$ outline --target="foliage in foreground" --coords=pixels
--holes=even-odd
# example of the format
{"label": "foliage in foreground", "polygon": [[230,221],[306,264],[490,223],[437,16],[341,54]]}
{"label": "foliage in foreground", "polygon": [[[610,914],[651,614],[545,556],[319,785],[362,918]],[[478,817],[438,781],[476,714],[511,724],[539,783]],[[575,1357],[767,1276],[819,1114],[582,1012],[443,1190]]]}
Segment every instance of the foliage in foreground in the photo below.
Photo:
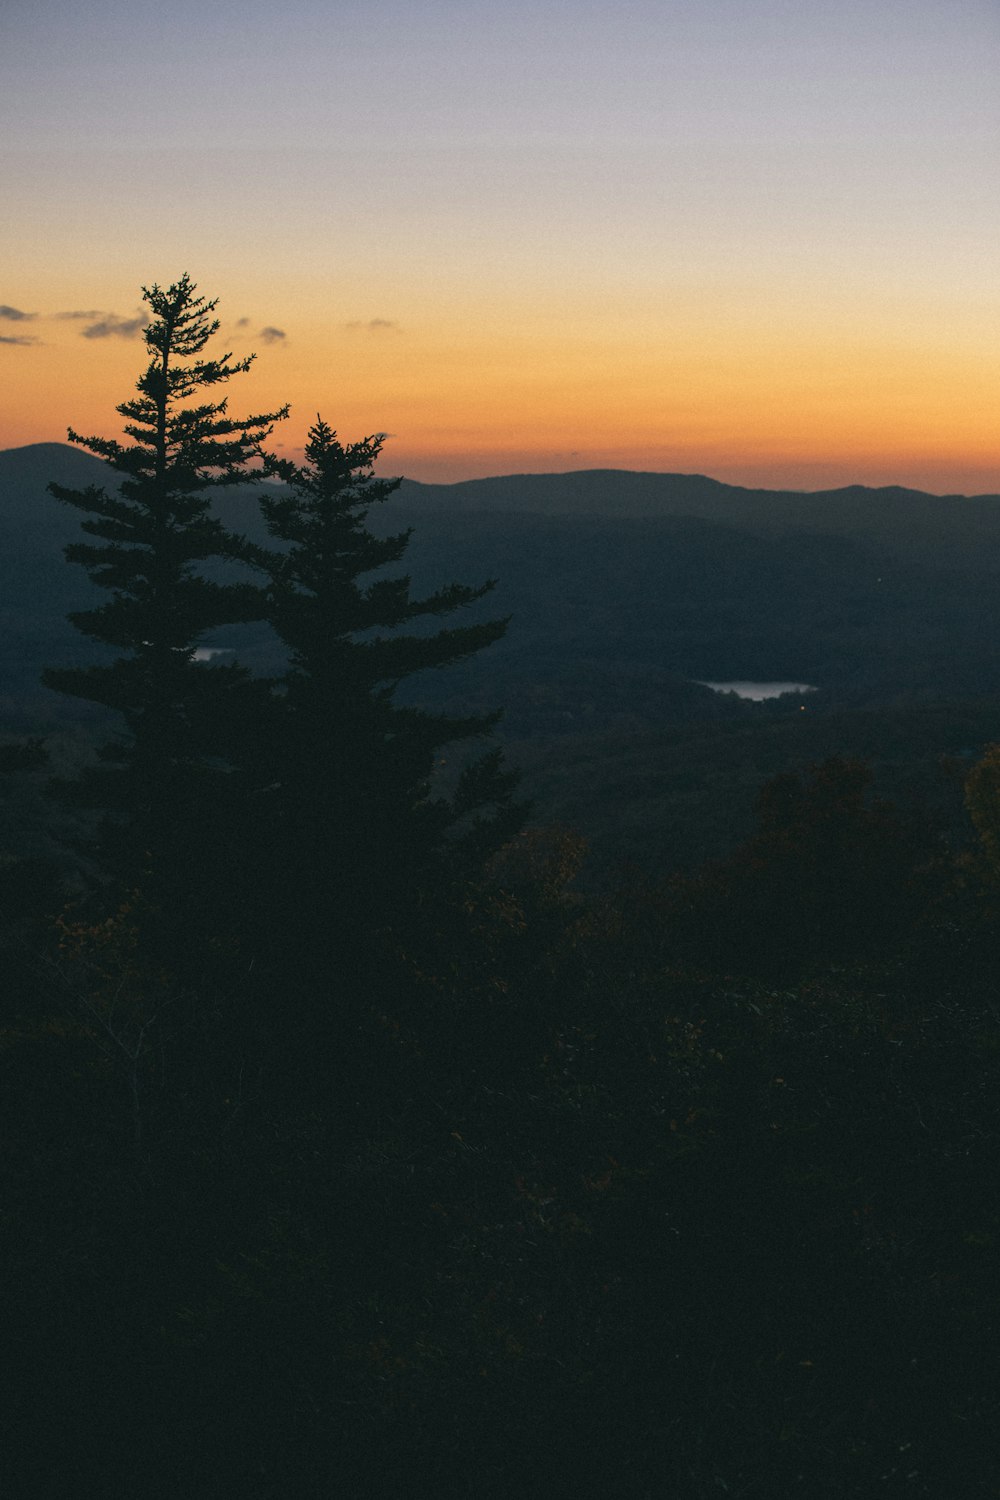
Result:
{"label": "foliage in foreground", "polygon": [[[998,1221],[995,1186],[1000,1060],[996,1021],[996,928],[987,866],[940,865],[926,905],[875,954],[826,934],[828,961],[775,981],[739,973],[686,932],[682,957],[656,891],[580,903],[567,885],[581,853],[574,839],[536,833],[518,840],[470,902],[465,940],[452,942],[450,967],[352,994],[354,1021],[298,1098],[270,1088],[268,1056],[228,1051],[225,994],[185,995],[166,974],[143,968],[130,911],[100,931],[64,930],[61,949],[44,956],[50,1013],[12,1020],[3,1033],[8,1252],[17,1444],[8,1493],[53,1493],[68,1484],[155,1495],[560,1495],[993,1496],[1000,1478],[991,1437],[997,1419]],[[187,1050],[159,1051],[149,1013],[186,1018]],[[836,767],[812,791],[821,810],[831,778],[852,779]],[[946,966],[926,962],[935,942],[948,947]],[[796,920],[789,887],[775,919]],[[809,816],[798,857],[810,859]]]}

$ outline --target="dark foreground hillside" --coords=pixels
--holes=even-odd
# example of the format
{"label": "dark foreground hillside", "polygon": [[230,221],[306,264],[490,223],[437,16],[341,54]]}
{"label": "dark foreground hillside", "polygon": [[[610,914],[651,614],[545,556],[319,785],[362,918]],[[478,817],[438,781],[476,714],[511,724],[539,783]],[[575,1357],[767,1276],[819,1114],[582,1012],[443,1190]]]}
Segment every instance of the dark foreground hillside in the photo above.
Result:
{"label": "dark foreground hillside", "polygon": [[863,781],[848,765],[776,790],[744,855],[689,884],[583,903],[564,894],[577,857],[572,840],[531,837],[499,863],[444,971],[389,975],[373,961],[366,986],[336,985],[324,1049],[294,1032],[288,987],[259,988],[234,966],[227,983],[190,987],[143,966],[128,915],[96,932],[69,922],[55,947],[30,908],[3,926],[9,973],[2,1032],[5,1319],[5,1495],[116,1493],[156,1496],[676,1496],[994,1496],[997,1492],[1000,1068],[995,1011],[998,890],[988,871],[949,862],[892,810],[867,801]]}

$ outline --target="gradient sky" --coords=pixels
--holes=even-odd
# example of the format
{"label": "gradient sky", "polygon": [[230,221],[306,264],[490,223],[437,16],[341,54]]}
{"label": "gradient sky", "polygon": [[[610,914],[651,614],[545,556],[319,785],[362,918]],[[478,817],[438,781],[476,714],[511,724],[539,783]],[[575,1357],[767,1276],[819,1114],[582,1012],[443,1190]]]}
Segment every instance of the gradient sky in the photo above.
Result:
{"label": "gradient sky", "polygon": [[109,434],[142,366],[140,285],[190,274],[220,305],[226,348],[259,354],[252,373],[229,387],[234,413],[292,402],[292,418],[275,437],[293,455],[317,410],[347,439],[386,430],[386,469],[433,481],[507,472],[610,467],[707,473],[733,482],[809,488],[854,482],[910,484],[938,491],[1000,491],[1000,0],[489,0],[289,0],[278,10],[254,0],[95,0],[71,12],[61,0],[5,0],[0,18],[0,137],[4,212],[0,224],[0,447],[64,439],[66,427]]}

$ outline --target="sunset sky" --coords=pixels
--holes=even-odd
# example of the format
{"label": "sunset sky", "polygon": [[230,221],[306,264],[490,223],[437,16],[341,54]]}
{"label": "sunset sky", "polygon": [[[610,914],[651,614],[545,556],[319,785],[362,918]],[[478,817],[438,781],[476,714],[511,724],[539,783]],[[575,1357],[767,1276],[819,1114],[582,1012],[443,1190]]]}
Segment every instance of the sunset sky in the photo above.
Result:
{"label": "sunset sky", "polygon": [[142,366],[140,286],[190,272],[204,293],[219,297],[226,349],[259,355],[252,374],[229,387],[235,414],[292,402],[292,417],[274,437],[293,456],[317,410],[346,438],[387,431],[386,469],[427,480],[598,467],[703,472],[732,482],[812,489],[851,482],[908,484],[943,492],[1000,491],[1000,4],[995,0],[428,0],[212,0],[98,0],[71,10],[60,0],[5,0],[0,21],[0,131],[4,212],[0,221],[0,447],[65,439],[66,428],[109,434]]}

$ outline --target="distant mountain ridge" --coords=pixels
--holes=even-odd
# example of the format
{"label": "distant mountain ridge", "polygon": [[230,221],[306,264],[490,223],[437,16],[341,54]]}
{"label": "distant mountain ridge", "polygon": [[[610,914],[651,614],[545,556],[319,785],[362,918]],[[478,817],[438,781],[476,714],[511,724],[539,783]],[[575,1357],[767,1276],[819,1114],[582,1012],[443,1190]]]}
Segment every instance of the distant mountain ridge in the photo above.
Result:
{"label": "distant mountain ridge", "polygon": [[975,565],[982,547],[1000,546],[1000,494],[936,495],[899,486],[873,488],[857,485],[822,491],[764,490],[731,485],[700,475],[614,470],[586,470],[562,474],[514,475],[435,486],[404,480],[403,493],[418,512],[477,514],[517,511],[539,515],[584,514],[623,518],[684,516],[733,525],[762,534],[802,531],[870,540],[910,559],[929,558],[959,566]]}
{"label": "distant mountain ridge", "polygon": [[501,509],[522,508],[526,500],[532,509],[539,504],[546,508],[576,510],[594,505],[603,507],[613,495],[619,503],[646,507],[665,494],[692,500],[713,500],[729,494],[760,498],[764,496],[799,502],[863,495],[898,498],[910,497],[933,501],[1000,499],[1000,495],[938,495],[901,486],[873,487],[857,484],[816,491],[790,489],[771,490],[731,484],[700,474],[613,469],[594,469],[546,473],[523,473],[466,480],[443,485],[407,480],[413,488],[434,496],[443,492],[463,500],[466,506]]}
{"label": "distant mountain ridge", "polygon": [[[858,485],[815,491],[754,489],[725,483],[703,475],[606,469],[554,473],[514,474],[435,485],[404,478],[395,507],[402,503],[414,517],[433,515],[472,516],[514,512],[554,516],[571,514],[625,518],[695,517],[768,534],[784,530],[801,530],[875,541],[904,557],[931,556],[963,566],[975,565],[980,547],[1000,544],[1000,494],[938,495],[899,486],[873,487]],[[71,517],[45,493],[49,480],[75,487],[108,482],[109,470],[100,460],[65,443],[42,443],[0,451],[0,528],[22,496],[64,515],[69,531],[75,530]],[[260,530],[243,490],[219,495],[218,511],[230,526]]]}
{"label": "distant mountain ridge", "polygon": [[[700,474],[619,469],[586,469],[582,470],[501,475],[440,484],[404,478],[405,491],[418,499],[422,509],[444,505],[463,510],[523,510],[650,513],[665,500],[708,503],[732,496],[802,505],[868,496],[886,500],[905,499],[936,503],[1000,501],[1000,493],[941,495],[901,486],[872,487],[858,484],[813,491],[793,489],[773,490],[734,485]],[[68,443],[46,442],[0,450],[0,489],[10,478],[17,482],[100,483],[108,468],[100,459]]]}
{"label": "distant mountain ridge", "polygon": [[[587,469],[573,473],[503,476],[440,486],[405,480],[397,496],[369,514],[373,530],[414,529],[404,565],[421,593],[448,582],[498,580],[480,614],[513,616],[509,634],[474,671],[461,668],[428,682],[428,692],[509,705],[508,723],[551,727],[613,712],[616,720],[644,701],[643,722],[656,722],[683,698],[694,711],[691,682],[762,678],[813,683],[845,702],[870,703],[914,695],[1000,692],[1000,496],[938,496],[897,487],[809,492],[749,490],[701,476]],[[90,659],[95,648],[67,624],[66,613],[87,607],[95,593],[83,569],[64,562],[63,547],[80,534],[78,513],[46,493],[50,481],[81,488],[116,478],[101,461],[68,445],[52,443],[0,451],[0,690],[13,703],[35,691],[41,666]],[[265,536],[254,485],[216,492],[216,512],[230,528],[259,539]],[[226,632],[206,643],[238,651],[260,671],[272,670],[274,645],[264,626]]]}

